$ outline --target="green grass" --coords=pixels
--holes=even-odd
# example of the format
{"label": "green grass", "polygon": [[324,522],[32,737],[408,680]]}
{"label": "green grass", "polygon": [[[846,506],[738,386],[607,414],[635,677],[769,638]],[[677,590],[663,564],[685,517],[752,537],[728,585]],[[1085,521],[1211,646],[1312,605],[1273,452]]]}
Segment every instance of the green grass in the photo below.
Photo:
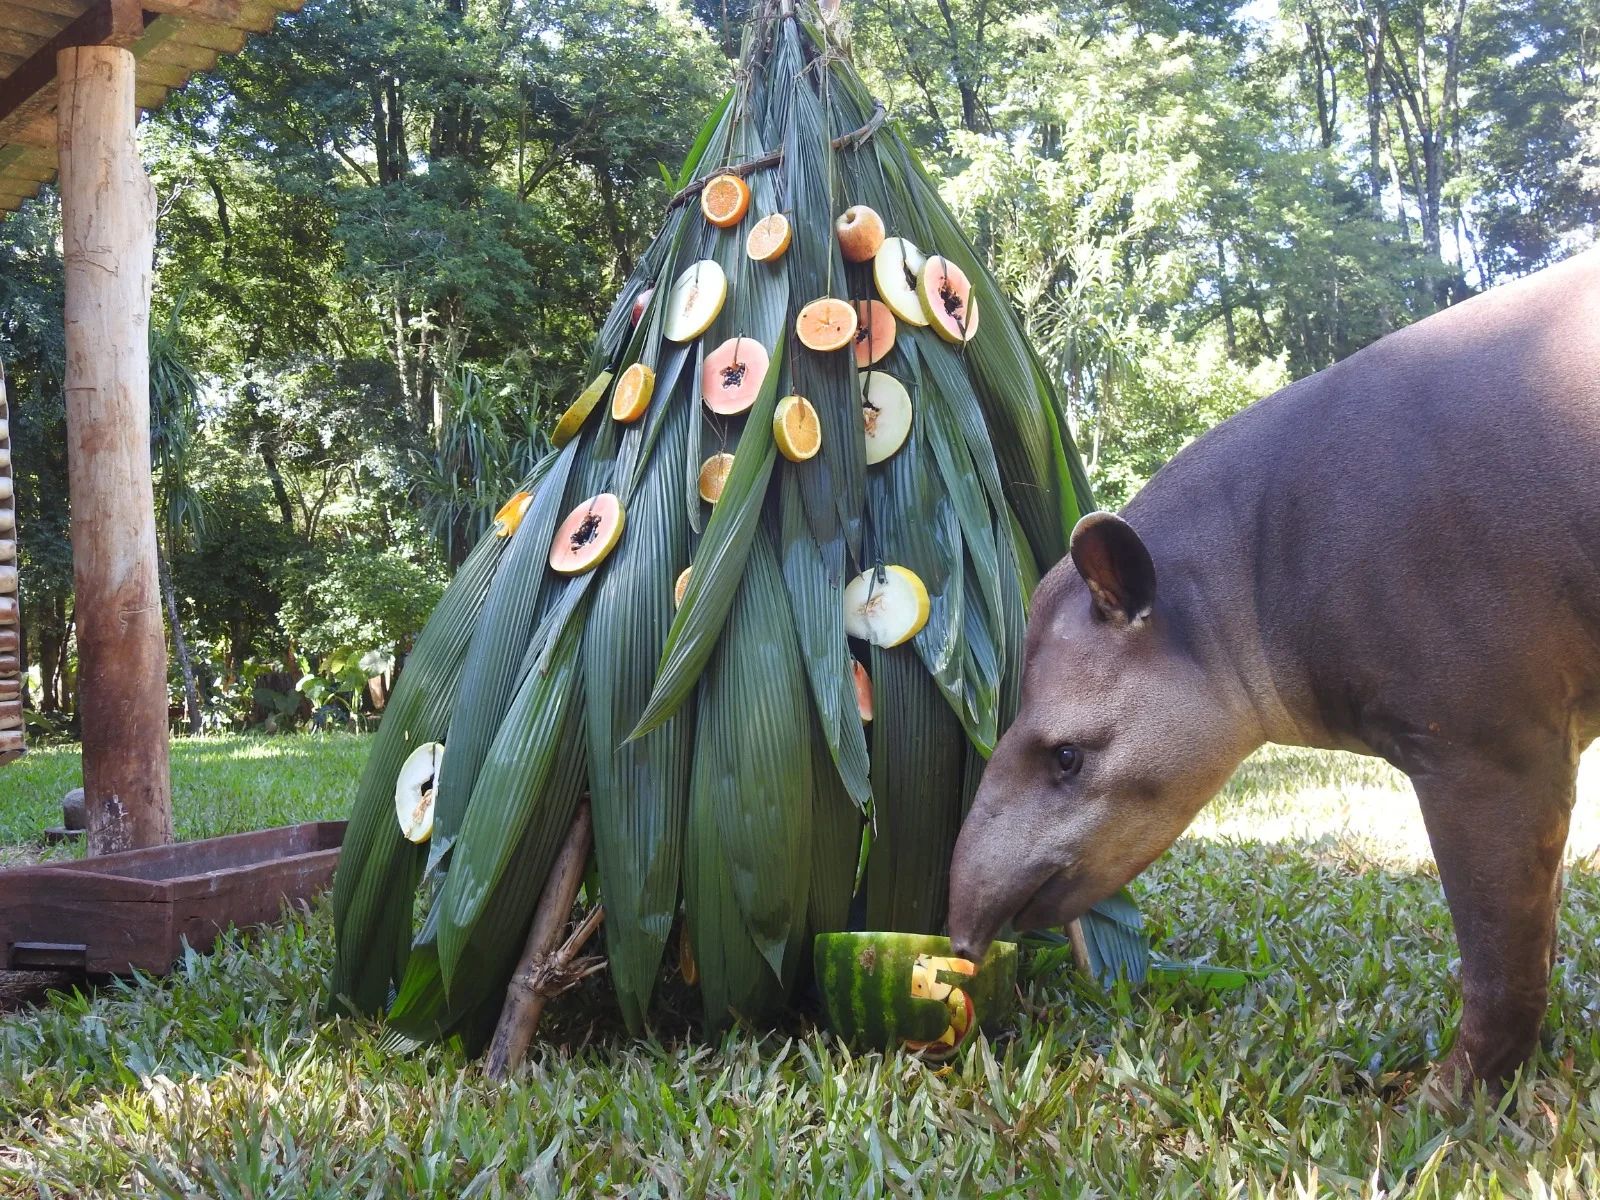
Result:
{"label": "green grass", "polygon": [[[0,1019],[0,1195],[138,1194],[234,1196],[368,1195],[905,1196],[1596,1196],[1600,1179],[1600,786],[1582,787],[1553,1010],[1536,1067],[1503,1104],[1451,1124],[1413,1101],[1428,1062],[1446,1043],[1459,1007],[1449,923],[1405,782],[1382,765],[1340,756],[1271,750],[1248,762],[1223,796],[1137,886],[1162,949],[1175,956],[1272,966],[1264,982],[1215,998],[1181,985],[1102,995],[1043,955],[1024,974],[1024,1009],[1015,1032],[939,1073],[902,1054],[850,1054],[797,1014],[776,1034],[737,1033],[707,1047],[670,1011],[653,1041],[626,1040],[600,982],[555,1005],[525,1074],[509,1085],[491,1085],[452,1047],[387,1054],[381,1024],[323,1019],[319,982],[330,961],[328,907],[185,962],[167,981],[121,984]],[[217,831],[247,812],[321,816],[343,805],[362,751],[361,743],[229,740],[180,749],[179,827]],[[64,758],[30,763],[28,817],[5,817],[25,837],[71,768]],[[261,745],[299,757],[251,759]]]}

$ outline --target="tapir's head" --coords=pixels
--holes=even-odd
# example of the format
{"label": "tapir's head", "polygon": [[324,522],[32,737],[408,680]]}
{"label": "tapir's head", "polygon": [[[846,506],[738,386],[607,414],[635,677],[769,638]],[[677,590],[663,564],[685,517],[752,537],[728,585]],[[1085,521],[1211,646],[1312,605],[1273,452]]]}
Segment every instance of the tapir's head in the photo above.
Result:
{"label": "tapir's head", "polygon": [[1193,620],[1157,596],[1157,569],[1147,548],[1129,524],[1106,512],[1084,517],[1072,534],[1071,561],[1059,564],[1037,588],[1029,623],[1020,712],[995,749],[955,849],[950,882],[950,930],[957,953],[976,960],[1008,919],[1022,929],[1065,924],[1130,880],[1170,845],[1259,740],[1244,714],[1239,684],[1202,669]]}

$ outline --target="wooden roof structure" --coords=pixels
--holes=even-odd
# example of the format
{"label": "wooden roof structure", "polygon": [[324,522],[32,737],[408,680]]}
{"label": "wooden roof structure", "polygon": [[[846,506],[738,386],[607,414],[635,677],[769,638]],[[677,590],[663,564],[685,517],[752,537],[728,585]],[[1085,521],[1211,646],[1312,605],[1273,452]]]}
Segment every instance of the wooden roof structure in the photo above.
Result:
{"label": "wooden roof structure", "polygon": [[222,54],[239,52],[249,34],[271,31],[279,13],[298,11],[306,0],[139,0],[135,5],[122,0],[0,0],[0,213],[14,210],[56,176],[56,53],[61,47],[90,44],[124,45],[136,59],[135,101],[142,111],[158,107],[172,90],[184,86],[192,75],[212,69]]}

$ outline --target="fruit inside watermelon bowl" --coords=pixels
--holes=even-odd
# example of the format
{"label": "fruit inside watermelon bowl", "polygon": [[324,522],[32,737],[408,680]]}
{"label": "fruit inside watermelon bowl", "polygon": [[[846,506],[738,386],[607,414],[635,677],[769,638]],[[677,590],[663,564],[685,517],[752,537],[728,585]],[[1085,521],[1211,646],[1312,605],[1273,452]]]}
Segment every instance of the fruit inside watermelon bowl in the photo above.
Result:
{"label": "fruit inside watermelon bowl", "polygon": [[953,955],[949,938],[920,934],[863,932],[820,934],[814,941],[815,974],[830,1029],[859,1048],[891,1049],[899,1045],[935,1060],[949,1057],[981,1029],[992,1034],[1002,1028],[1015,1009],[1017,948],[1015,944],[997,942],[979,965]]}

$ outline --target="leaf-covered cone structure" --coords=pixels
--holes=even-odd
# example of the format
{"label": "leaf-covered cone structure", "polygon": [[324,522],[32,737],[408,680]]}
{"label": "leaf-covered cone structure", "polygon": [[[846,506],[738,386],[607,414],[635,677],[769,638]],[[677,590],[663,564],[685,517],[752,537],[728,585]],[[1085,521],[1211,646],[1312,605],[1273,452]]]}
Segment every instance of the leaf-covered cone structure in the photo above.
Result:
{"label": "leaf-covered cone structure", "polygon": [[[419,1039],[458,1032],[476,1046],[490,1033],[540,891],[582,795],[590,797],[610,975],[627,1024],[640,1029],[681,913],[711,1030],[738,1016],[759,1022],[787,1000],[815,933],[846,928],[936,933],[945,925],[948,858],[987,755],[1017,707],[1027,600],[1092,498],[1050,380],[1011,309],[916,159],[817,19],[772,5],[749,21],[737,88],[709,118],[676,182],[681,191],[594,343],[587,375],[605,389],[639,363],[654,376],[650,403],[626,424],[596,395],[522,487],[531,497],[509,537],[485,537],[468,558],[418,641],[389,703],[360,787],[335,886],[336,996]],[[831,296],[845,314],[920,304],[916,271],[934,255],[984,318],[971,340],[945,341],[920,311],[890,338],[875,329],[869,365],[911,396],[911,430],[893,454],[869,467],[863,401],[878,391],[859,377],[853,338],[828,351],[809,350],[794,333],[803,308]],[[927,620],[905,644],[881,646],[847,637],[844,590],[855,578],[899,566],[926,587]],[[549,567],[557,526],[587,498],[605,494],[627,513],[620,539],[595,568],[569,577]],[[429,842],[409,842],[395,819],[395,781],[410,752],[443,741]],[[774,412],[789,395],[808,400],[821,431],[817,453],[794,462],[775,447]],[[890,242],[850,263],[840,251],[835,219],[857,205],[880,215]],[[696,186],[731,174],[749,184],[748,210],[725,227],[706,220]],[[776,213],[787,217],[789,247],[763,262],[746,252],[750,230]],[[733,458],[715,507],[700,498],[700,465],[719,453]],[[862,722],[856,666],[870,679],[873,721]],[[757,357],[768,366],[749,397],[738,374]],[[740,403],[707,405],[707,364],[717,385]],[[760,347],[757,354],[713,355],[728,344]],[[427,917],[414,927],[419,887]],[[691,566],[679,606],[673,589]]]}

